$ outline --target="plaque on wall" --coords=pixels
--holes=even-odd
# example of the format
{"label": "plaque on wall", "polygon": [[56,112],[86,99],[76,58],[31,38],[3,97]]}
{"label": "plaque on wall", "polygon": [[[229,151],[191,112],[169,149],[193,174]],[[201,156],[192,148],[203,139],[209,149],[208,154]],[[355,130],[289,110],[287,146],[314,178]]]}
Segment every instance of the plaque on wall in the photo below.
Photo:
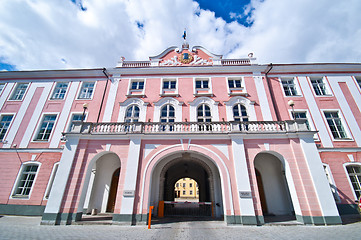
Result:
{"label": "plaque on wall", "polygon": [[252,198],[252,194],[251,191],[239,191],[239,194],[240,198]]}
{"label": "plaque on wall", "polygon": [[126,197],[134,197],[135,193],[135,191],[133,190],[124,190],[123,192],[123,196]]}

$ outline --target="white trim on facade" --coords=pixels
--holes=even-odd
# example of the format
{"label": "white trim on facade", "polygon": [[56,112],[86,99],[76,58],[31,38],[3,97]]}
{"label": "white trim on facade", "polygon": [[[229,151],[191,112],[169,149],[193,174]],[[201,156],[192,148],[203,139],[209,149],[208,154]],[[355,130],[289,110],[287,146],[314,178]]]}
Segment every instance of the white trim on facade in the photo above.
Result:
{"label": "white trim on facade", "polygon": [[[347,133],[349,136],[353,136],[354,139],[359,147],[361,147],[361,132],[360,128],[350,107],[339,85],[340,82],[345,82],[345,78],[343,77],[326,77],[328,78],[333,91],[342,111],[342,115],[344,116],[345,124],[346,122],[345,128],[346,126],[352,130]],[[342,122],[342,118],[341,116],[341,120]]]}
{"label": "white trim on facade", "polygon": [[[20,148],[24,148],[28,146],[29,142],[31,141],[31,137],[35,128],[33,124],[37,123],[40,117],[50,93],[51,89],[52,83],[42,83],[44,84],[38,83],[33,83],[31,86],[35,88],[44,87],[44,89],[40,97],[36,107],[33,113],[29,123],[34,123],[28,125],[21,141],[19,145]],[[34,91],[35,92],[36,88]]]}
{"label": "white trim on facade", "polygon": [[263,78],[260,73],[259,74],[255,74],[255,76],[253,76],[256,88],[262,115],[263,119],[263,121],[273,121],[271,112],[270,107],[266,93],[265,87],[263,83]]}
{"label": "white trim on facade", "polygon": [[[177,77],[164,77],[162,78],[161,78],[160,95],[160,96],[167,97],[175,97],[179,96],[179,82]],[[169,89],[168,90],[163,88],[163,83],[166,81],[174,81],[176,82],[176,86],[175,90]]]}
{"label": "white trim on facade", "polygon": [[[83,80],[78,83],[81,83],[79,88],[78,89],[75,100],[84,101],[93,100],[95,93],[96,87],[99,80]],[[81,91],[83,87],[84,83],[91,83],[94,82],[94,85],[91,97],[89,98],[79,98]]]}
{"label": "white trim on facade", "polygon": [[50,176],[48,182],[45,193],[43,199],[46,200],[49,198],[50,192],[53,185],[56,174],[59,166],[60,162],[55,162],[57,163],[54,163]]}
{"label": "white trim on facade", "polygon": [[[140,97],[145,96],[146,82],[146,78],[129,78],[127,92],[126,96],[129,97]],[[133,81],[134,82],[143,82],[144,84],[142,89],[131,89]],[[135,93],[132,93],[133,92]]]}
{"label": "white trim on facade", "polygon": [[249,121],[257,121],[257,118],[254,106],[255,102],[251,101],[247,98],[239,96],[236,96],[231,98],[230,97],[229,101],[225,102],[224,103],[226,107],[226,111],[227,121],[234,121],[233,111],[233,107],[237,104],[241,104],[246,108],[249,119]]}
{"label": "white trim on facade", "polygon": [[333,147],[333,144],[331,138],[328,133],[328,129],[326,126],[327,122],[324,122],[324,117],[319,109],[312,91],[313,91],[312,86],[308,85],[310,84],[307,78],[308,77],[298,77],[301,89],[302,90],[304,95],[304,99],[305,99],[309,108],[310,114],[312,118],[314,121],[315,126],[319,131],[319,137],[324,147]]}
{"label": "white trim on facade", "polygon": [[[32,127],[32,130],[34,130],[32,134],[31,141],[29,142],[35,142],[33,143],[42,142],[50,142],[53,136],[54,136],[54,132],[56,128],[57,124],[59,121],[59,117],[60,113],[58,112],[44,112],[40,115],[42,116],[38,119],[36,128]],[[56,115],[56,118],[54,122],[54,126],[53,127],[50,135],[48,140],[36,140],[38,134],[39,134],[41,127],[42,124],[44,120],[44,117],[48,115]],[[58,140],[59,142],[59,139]]]}
{"label": "white trim on facade", "polygon": [[331,170],[328,164],[324,163],[323,164],[325,172],[326,175],[328,180],[329,180],[330,186],[332,193],[334,196],[336,202],[339,203],[341,202],[341,200],[339,196],[338,190],[335,183]]}
{"label": "white trim on facade", "polygon": [[67,95],[65,99],[64,105],[59,117],[58,123],[55,128],[54,131],[52,139],[51,139],[49,147],[53,148],[57,147],[59,143],[59,139],[61,139],[62,133],[63,130],[64,132],[64,127],[66,126],[66,122],[68,117],[71,110],[72,104],[76,98],[77,90],[79,86],[80,82],[76,81],[78,82],[72,82],[70,86],[69,88],[68,86],[68,91]]}
{"label": "white trim on facade", "polygon": [[8,98],[10,93],[12,89],[15,84],[16,83],[7,83],[3,89],[0,97],[0,109],[2,109],[4,105],[4,104]]}
{"label": "white trim on facade", "polygon": [[120,79],[118,78],[112,78],[112,80],[110,86],[108,97],[107,99],[105,108],[102,122],[111,122],[111,119],[114,107],[116,96],[118,91],[118,87]]}

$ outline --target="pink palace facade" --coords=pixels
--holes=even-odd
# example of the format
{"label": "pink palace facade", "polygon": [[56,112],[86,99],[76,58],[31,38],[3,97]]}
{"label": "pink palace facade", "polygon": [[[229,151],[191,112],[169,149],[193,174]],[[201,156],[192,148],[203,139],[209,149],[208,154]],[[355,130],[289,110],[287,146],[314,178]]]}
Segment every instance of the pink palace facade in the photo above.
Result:
{"label": "pink palace facade", "polygon": [[99,69],[0,72],[0,161],[1,165],[0,186],[0,214],[35,215],[42,216],[42,224],[72,224],[96,209],[98,213],[111,212],[113,224],[137,224],[146,222],[149,206],[155,206],[154,215],[158,212],[159,201],[174,201],[174,184],[181,178],[190,177],[197,181],[199,188],[199,202],[211,202],[215,217],[229,224],[242,224],[261,225],[265,223],[265,216],[288,215],[305,224],[341,224],[341,214],[357,213],[355,200],[360,197],[361,163],[361,64],[278,64],[258,65],[252,55],[242,59],[225,59],[198,46],[190,48],[184,43],[182,48],[171,47],[148,61],[126,61],[122,59],[115,68]]}

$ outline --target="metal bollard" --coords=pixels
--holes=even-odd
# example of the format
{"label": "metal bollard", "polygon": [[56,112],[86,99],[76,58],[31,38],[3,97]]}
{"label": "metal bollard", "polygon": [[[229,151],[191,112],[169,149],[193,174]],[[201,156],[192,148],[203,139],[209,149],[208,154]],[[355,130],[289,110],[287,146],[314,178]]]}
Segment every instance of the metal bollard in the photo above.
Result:
{"label": "metal bollard", "polygon": [[148,225],[148,229],[151,229],[151,219],[152,211],[154,207],[155,206],[150,206],[149,212]]}

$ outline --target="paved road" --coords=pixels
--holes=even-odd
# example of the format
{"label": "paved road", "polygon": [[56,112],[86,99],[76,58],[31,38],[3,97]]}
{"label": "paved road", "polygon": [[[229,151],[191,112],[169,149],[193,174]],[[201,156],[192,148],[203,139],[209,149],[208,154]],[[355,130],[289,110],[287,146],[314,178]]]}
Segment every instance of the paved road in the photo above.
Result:
{"label": "paved road", "polygon": [[184,240],[191,239],[204,240],[223,239],[263,239],[290,239],[294,240],[301,239],[315,239],[319,240],[326,239],[361,239],[361,222],[351,223],[346,225],[330,226],[257,226],[227,226],[222,222],[210,222],[206,221],[200,222],[192,222],[170,223],[152,226],[152,229],[148,230],[146,226],[136,226],[88,225],[50,226],[40,226],[40,217],[30,217],[4,216],[0,218],[0,239],[59,239],[63,240],[72,239],[129,239],[133,240],[140,239],[150,239],[165,240],[180,239]]}

